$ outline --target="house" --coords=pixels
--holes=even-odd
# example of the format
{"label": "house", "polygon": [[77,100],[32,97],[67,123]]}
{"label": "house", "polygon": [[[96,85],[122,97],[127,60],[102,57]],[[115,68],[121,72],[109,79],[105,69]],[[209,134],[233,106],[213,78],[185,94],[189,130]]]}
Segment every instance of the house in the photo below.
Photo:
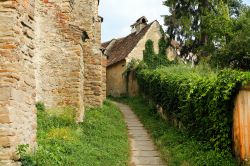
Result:
{"label": "house", "polygon": [[[126,70],[127,66],[132,59],[136,59],[141,60],[143,59],[143,51],[145,48],[145,44],[150,38],[154,43],[154,49],[157,54],[159,49],[158,46],[158,42],[162,35],[161,30],[161,26],[157,20],[150,23],[149,24],[147,18],[143,16],[143,17],[139,18],[135,23],[131,25],[131,32],[128,36],[121,38],[117,39],[113,39],[110,41],[103,43],[102,46],[104,50],[104,53],[107,57],[107,95],[116,96],[128,95],[133,96],[137,94],[138,90],[138,86],[135,78],[131,75],[127,78],[123,76],[124,71]],[[170,50],[166,50],[167,52],[174,52],[175,48],[174,47]],[[171,56],[172,58],[176,53],[172,53]]]}

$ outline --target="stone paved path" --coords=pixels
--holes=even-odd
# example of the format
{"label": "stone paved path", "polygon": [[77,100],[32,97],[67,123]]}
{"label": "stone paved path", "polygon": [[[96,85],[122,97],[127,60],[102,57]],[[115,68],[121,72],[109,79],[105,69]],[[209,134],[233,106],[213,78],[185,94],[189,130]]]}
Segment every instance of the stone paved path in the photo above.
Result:
{"label": "stone paved path", "polygon": [[114,102],[120,109],[121,111],[124,115],[125,120],[127,124],[130,142],[131,150],[131,166],[164,166],[163,162],[159,156],[159,154],[156,150],[154,145],[149,135],[137,117],[130,108],[126,105],[120,103]]}

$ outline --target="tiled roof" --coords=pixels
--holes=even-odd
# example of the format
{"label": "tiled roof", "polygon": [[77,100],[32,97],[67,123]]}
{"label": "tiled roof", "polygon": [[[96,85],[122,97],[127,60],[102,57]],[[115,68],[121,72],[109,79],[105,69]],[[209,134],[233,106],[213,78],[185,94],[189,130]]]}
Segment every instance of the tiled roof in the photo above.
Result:
{"label": "tiled roof", "polygon": [[[151,23],[147,25],[138,33],[135,32],[123,38],[117,39],[116,40],[114,44],[110,50],[108,50],[108,62],[107,66],[110,66],[125,59],[136,46],[137,44],[143,37],[147,32],[151,26],[154,22]],[[108,46],[112,40],[111,41],[103,43],[102,46],[103,47],[105,48],[108,47]]]}

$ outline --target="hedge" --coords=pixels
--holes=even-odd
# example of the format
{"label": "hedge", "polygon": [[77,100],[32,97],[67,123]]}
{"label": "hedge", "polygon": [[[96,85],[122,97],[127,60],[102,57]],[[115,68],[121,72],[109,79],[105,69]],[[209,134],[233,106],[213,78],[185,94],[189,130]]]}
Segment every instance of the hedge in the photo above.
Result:
{"label": "hedge", "polygon": [[231,152],[232,148],[232,130],[234,102],[236,96],[240,88],[250,80],[250,75],[249,73],[232,70],[224,70],[218,73],[207,72],[194,70],[187,67],[175,67],[167,67],[154,70],[144,69],[137,72],[138,82],[142,92],[157,104],[163,107],[163,109],[181,122],[186,130],[190,135],[195,137],[202,142],[207,143],[208,147],[217,150],[223,154]]}

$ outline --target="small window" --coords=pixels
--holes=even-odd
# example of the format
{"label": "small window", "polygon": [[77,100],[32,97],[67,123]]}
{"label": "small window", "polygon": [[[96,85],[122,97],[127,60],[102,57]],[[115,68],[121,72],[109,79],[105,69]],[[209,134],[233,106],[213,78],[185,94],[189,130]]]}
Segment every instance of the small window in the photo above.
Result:
{"label": "small window", "polygon": [[142,23],[147,23],[146,19],[144,17],[142,20]]}
{"label": "small window", "polygon": [[83,31],[82,36],[83,37],[81,37],[83,42],[86,42],[87,39],[89,39],[89,37],[86,31]]}

